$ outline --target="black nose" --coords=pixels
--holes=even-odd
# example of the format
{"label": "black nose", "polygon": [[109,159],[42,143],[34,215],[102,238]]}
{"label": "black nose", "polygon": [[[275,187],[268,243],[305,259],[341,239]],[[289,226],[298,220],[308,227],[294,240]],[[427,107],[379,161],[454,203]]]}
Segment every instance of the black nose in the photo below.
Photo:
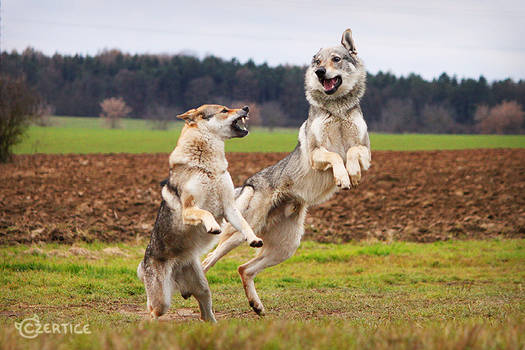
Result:
{"label": "black nose", "polygon": [[249,112],[249,107],[247,106],[245,106],[241,109],[247,112]]}
{"label": "black nose", "polygon": [[319,77],[317,78],[322,78],[324,77],[326,73],[326,69],[323,67],[318,68],[315,72],[315,74]]}

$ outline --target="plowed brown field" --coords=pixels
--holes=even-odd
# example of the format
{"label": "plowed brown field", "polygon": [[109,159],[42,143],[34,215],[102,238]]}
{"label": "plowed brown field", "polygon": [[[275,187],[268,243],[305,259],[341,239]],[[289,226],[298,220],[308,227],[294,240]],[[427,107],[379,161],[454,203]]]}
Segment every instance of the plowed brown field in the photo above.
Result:
{"label": "plowed brown field", "polygon": [[[362,239],[432,241],[454,238],[525,237],[525,150],[519,149],[497,150],[436,151],[430,152],[373,152],[373,166],[357,189],[341,192],[322,205],[311,209],[306,222],[306,238],[327,242],[342,242]],[[12,163],[0,165],[0,244],[9,244],[45,241],[70,242],[81,240],[126,241],[149,235],[160,200],[159,181],[167,176],[167,154],[110,154],[106,155],[44,155],[16,156]],[[233,181],[239,185],[254,172],[279,160],[285,154],[228,154]]]}

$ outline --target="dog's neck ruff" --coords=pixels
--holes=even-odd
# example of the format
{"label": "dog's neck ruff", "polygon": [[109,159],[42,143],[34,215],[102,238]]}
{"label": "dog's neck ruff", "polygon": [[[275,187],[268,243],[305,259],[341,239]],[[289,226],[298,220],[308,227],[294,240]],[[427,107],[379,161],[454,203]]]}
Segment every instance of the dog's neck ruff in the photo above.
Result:
{"label": "dog's neck ruff", "polygon": [[312,91],[307,94],[308,101],[314,106],[324,111],[333,116],[341,118],[345,118],[349,116],[353,110],[359,108],[360,99],[364,94],[365,87],[363,82],[357,82],[349,93],[340,97],[332,99],[326,99],[326,98],[321,91]]}
{"label": "dog's neck ruff", "polygon": [[216,174],[222,174],[227,170],[228,164],[225,156],[224,147],[224,141],[205,132],[197,131],[191,136],[189,132],[184,135],[185,140],[181,140],[170,157],[170,167],[177,165],[184,165],[200,169],[209,176]]}
{"label": "dog's neck ruff", "polygon": [[342,113],[335,114],[330,111],[327,109],[320,107],[319,108],[326,112],[329,116],[330,118],[334,117],[335,118],[339,118],[345,120],[349,118],[354,110],[358,110],[360,108],[358,103],[357,103],[344,112]]}

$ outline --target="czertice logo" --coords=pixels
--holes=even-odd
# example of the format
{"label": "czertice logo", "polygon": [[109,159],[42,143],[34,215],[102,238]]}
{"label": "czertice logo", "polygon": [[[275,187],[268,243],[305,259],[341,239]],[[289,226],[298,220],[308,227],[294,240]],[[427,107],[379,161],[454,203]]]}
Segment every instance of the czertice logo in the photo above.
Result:
{"label": "czertice logo", "polygon": [[19,332],[21,336],[27,339],[34,339],[40,334],[46,333],[47,334],[91,334],[91,331],[89,329],[89,324],[81,325],[83,324],[61,323],[41,323],[39,318],[35,313],[33,317],[24,319],[20,322],[15,322],[15,327]]}

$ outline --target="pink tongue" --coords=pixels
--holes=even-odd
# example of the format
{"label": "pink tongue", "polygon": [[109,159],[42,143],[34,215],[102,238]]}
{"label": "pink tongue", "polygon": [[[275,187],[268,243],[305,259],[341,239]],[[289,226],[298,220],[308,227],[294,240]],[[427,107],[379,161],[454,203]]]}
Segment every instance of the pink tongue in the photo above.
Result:
{"label": "pink tongue", "polygon": [[328,79],[323,81],[323,85],[325,89],[326,90],[328,91],[333,89],[335,86],[336,82],[336,78],[332,78],[334,79]]}

